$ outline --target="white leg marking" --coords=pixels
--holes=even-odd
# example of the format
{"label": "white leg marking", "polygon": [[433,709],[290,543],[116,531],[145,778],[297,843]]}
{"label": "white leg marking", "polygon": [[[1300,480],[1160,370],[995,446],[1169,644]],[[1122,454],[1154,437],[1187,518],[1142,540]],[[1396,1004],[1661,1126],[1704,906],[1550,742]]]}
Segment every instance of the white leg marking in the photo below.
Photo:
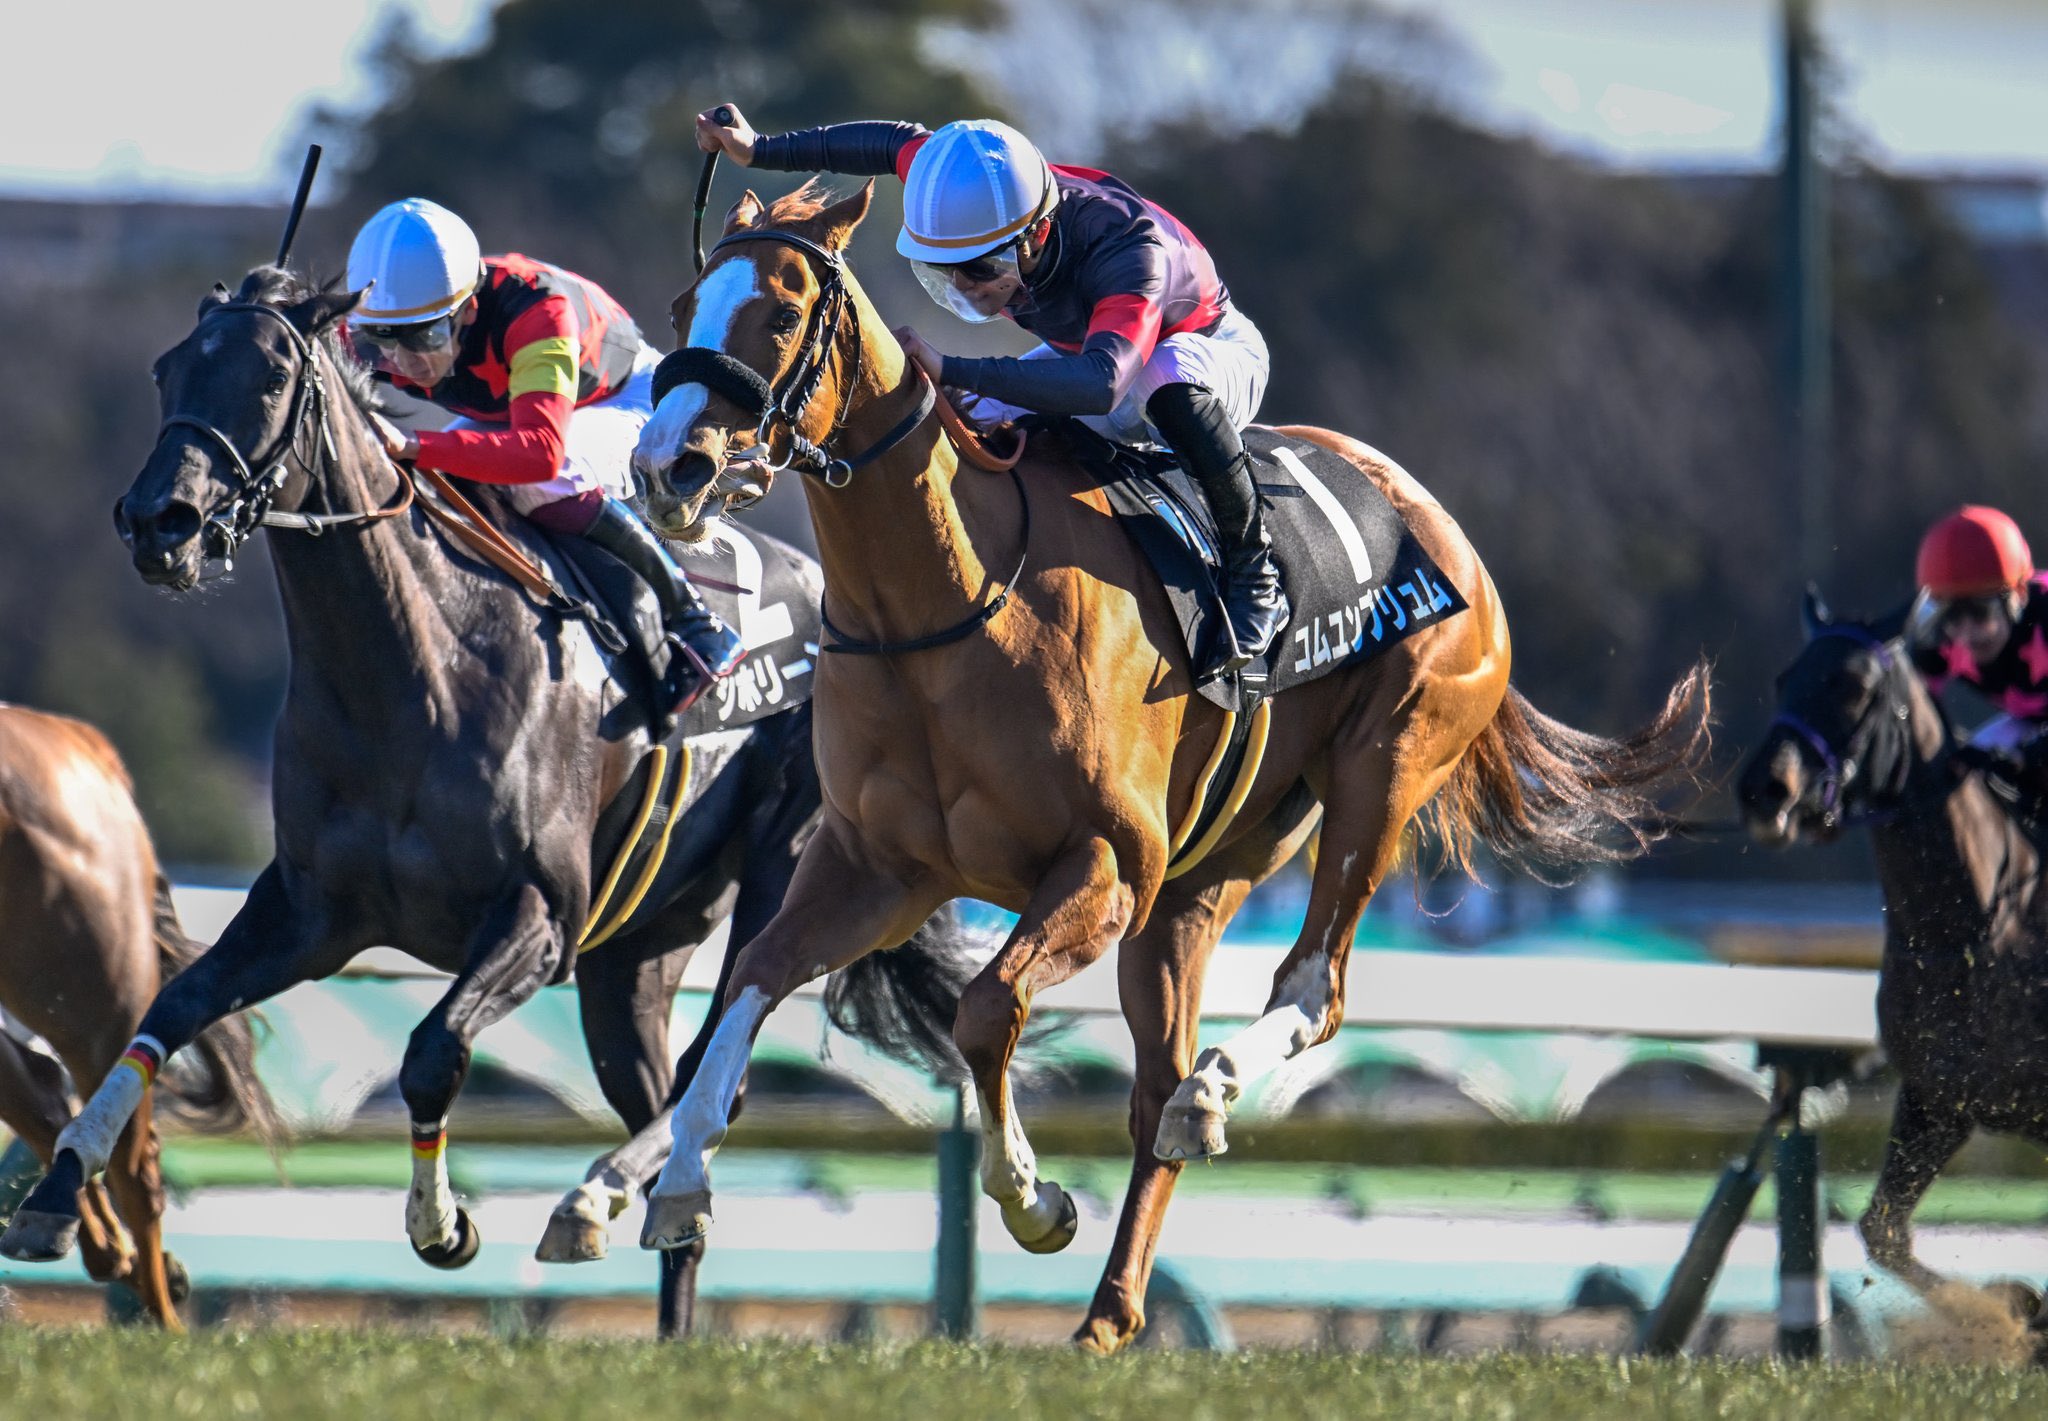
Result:
{"label": "white leg marking", "polygon": [[[716,269],[700,283],[686,345],[723,351],[740,308],[759,294],[758,270],[752,261],[730,260]],[[641,431],[634,455],[634,466],[645,478],[661,477],[676,460],[683,440],[709,401],[703,386],[685,385],[670,391]]]}
{"label": "white leg marking", "polygon": [[981,1178],[984,1194],[999,1204],[1006,1229],[1017,1239],[1028,1243],[1042,1238],[1061,1224],[1065,1206],[1064,1192],[1056,1185],[1037,1179],[1035,1154],[1025,1136],[1013,1103],[1001,1130],[996,1127],[988,1099],[977,1084],[976,1095],[983,1135]]}
{"label": "white leg marking", "polygon": [[1199,1056],[1193,1073],[1182,1082],[1164,1109],[1154,1152],[1161,1159],[1205,1157],[1223,1150],[1220,1125],[1247,1086],[1299,1054],[1320,1036],[1332,1005],[1328,945],[1298,965],[1281,984],[1277,1003],[1255,1022]]}
{"label": "white leg marking", "polygon": [[674,1146],[651,1191],[654,1195],[680,1195],[709,1189],[708,1164],[725,1137],[731,1105],[746,1067],[754,1031],[771,1006],[766,990],[749,986],[723,1015],[698,1071],[672,1117]]}
{"label": "white leg marking", "polygon": [[406,1229],[412,1242],[421,1249],[450,1244],[456,1232],[456,1205],[449,1180],[445,1148],[427,1155],[415,1150],[413,1154],[413,1176],[406,1204]]}
{"label": "white leg marking", "polygon": [[[87,1180],[104,1171],[120,1136],[137,1109],[148,1086],[141,1071],[124,1057],[108,1074],[79,1114],[59,1133],[55,1148],[71,1150],[83,1164]],[[148,1049],[160,1063],[166,1054],[155,1038],[140,1034],[133,1040]]]}

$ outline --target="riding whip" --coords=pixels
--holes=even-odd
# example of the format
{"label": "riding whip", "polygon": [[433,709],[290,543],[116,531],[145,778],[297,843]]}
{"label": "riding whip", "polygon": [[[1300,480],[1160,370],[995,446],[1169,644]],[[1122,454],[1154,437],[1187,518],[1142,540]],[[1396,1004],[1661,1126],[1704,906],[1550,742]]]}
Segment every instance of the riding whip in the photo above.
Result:
{"label": "riding whip", "polygon": [[[693,251],[696,270],[701,273],[705,264],[705,255],[702,240],[702,225],[719,156],[718,149],[706,154],[695,194],[693,229]],[[736,118],[730,107],[720,104],[710,115],[716,123],[729,126]]]}
{"label": "riding whip", "polygon": [[308,202],[310,191],[322,152],[320,145],[310,143],[284,229],[274,265],[281,267],[285,265],[298,227]]}

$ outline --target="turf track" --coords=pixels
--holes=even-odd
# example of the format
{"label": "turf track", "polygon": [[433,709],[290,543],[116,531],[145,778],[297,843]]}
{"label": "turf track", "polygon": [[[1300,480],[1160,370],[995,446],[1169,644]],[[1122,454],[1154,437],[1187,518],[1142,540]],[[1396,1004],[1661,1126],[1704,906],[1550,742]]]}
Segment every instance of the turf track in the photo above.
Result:
{"label": "turf track", "polygon": [[1584,1421],[1608,1417],[1670,1421],[1730,1417],[1830,1421],[2024,1417],[2036,1421],[2048,1403],[2048,1378],[2034,1373],[1920,1366],[1783,1368],[1756,1363],[1657,1364],[1578,1358],[1427,1361],[1382,1355],[1251,1352],[1228,1356],[1144,1351],[1106,1362],[1062,1351],[922,1346],[817,1348],[793,1344],[518,1342],[315,1331],[166,1339],[149,1333],[53,1332],[0,1330],[0,1414],[40,1421],[271,1417],[433,1421],[668,1417],[819,1418],[823,1421],[961,1421],[1013,1416],[1220,1421],[1224,1418],[1443,1418],[1447,1421]]}

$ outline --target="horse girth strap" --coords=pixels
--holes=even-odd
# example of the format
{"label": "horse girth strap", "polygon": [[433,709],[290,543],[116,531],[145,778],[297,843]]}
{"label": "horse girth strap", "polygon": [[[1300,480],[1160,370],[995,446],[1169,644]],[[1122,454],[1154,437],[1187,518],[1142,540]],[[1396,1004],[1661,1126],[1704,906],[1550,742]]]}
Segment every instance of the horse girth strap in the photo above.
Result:
{"label": "horse girth strap", "polygon": [[550,575],[492,524],[444,475],[434,470],[414,466],[414,477],[426,481],[438,498],[421,502],[421,507],[450,534],[508,576],[543,605],[560,607],[569,600]]}

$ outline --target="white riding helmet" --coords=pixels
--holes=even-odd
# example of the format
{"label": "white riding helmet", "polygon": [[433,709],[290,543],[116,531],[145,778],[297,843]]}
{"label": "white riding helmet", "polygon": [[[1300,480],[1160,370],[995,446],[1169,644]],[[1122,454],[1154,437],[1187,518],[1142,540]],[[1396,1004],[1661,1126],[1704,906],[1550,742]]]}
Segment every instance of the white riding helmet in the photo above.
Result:
{"label": "white riding helmet", "polygon": [[905,182],[903,226],[896,243],[898,253],[916,262],[947,265],[970,261],[1014,242],[1036,221],[1052,212],[1058,201],[1058,188],[1049,165],[1032,143],[1012,127],[990,119],[949,122],[931,135],[914,155]]}
{"label": "white riding helmet", "polygon": [[428,199],[408,198],[385,206],[366,222],[351,245],[347,281],[351,290],[370,289],[351,319],[364,324],[400,325],[424,322],[449,315],[474,293],[482,277],[482,257],[477,237],[462,218]]}

